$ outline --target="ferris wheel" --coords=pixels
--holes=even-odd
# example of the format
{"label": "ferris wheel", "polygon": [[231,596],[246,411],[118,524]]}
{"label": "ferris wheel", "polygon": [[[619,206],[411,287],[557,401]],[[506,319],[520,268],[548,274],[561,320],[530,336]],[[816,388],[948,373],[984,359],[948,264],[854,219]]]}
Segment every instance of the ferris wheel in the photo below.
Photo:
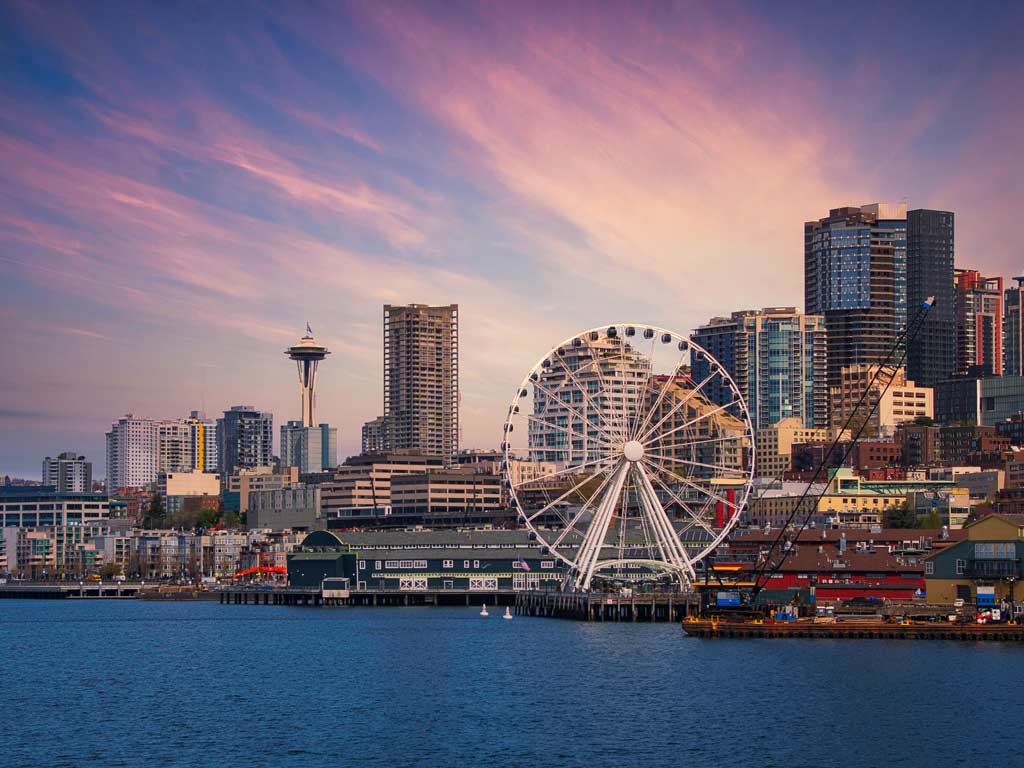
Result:
{"label": "ferris wheel", "polygon": [[502,444],[505,487],[520,517],[540,546],[569,567],[573,588],[587,591],[597,577],[625,583],[669,578],[685,583],[696,580],[698,564],[724,540],[737,523],[753,488],[754,434],[745,400],[732,377],[709,352],[676,333],[649,325],[618,324],[584,331],[553,347],[526,375],[509,405]]}

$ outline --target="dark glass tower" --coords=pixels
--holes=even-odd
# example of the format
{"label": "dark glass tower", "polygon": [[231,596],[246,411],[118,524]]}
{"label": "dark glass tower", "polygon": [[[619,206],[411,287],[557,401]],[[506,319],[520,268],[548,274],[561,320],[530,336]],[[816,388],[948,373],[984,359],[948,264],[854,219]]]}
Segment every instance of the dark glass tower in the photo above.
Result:
{"label": "dark glass tower", "polygon": [[907,284],[908,304],[912,312],[929,297],[935,297],[936,302],[915,341],[908,349],[907,362],[907,377],[922,386],[932,386],[952,375],[956,368],[956,337],[957,331],[954,298],[954,212],[918,209],[907,212]]}
{"label": "dark glass tower", "polygon": [[886,358],[907,318],[906,208],[904,204],[880,204],[831,209],[828,217],[805,223],[805,313],[824,316],[828,337],[828,379],[831,387],[841,384],[841,368],[861,364],[878,364]]}

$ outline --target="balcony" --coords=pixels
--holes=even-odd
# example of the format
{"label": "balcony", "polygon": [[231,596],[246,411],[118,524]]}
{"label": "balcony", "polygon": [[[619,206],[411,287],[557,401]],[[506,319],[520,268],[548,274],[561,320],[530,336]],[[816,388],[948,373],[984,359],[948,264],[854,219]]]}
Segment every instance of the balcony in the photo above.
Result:
{"label": "balcony", "polygon": [[968,578],[977,579],[998,579],[1019,578],[1021,574],[1019,559],[974,559],[967,562],[965,574]]}

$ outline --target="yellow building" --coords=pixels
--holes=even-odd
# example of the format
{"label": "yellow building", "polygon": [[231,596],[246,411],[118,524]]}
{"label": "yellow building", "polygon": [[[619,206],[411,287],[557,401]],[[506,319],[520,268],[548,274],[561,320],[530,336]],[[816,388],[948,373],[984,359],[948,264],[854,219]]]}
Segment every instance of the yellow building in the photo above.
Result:
{"label": "yellow building", "polygon": [[782,420],[766,428],[757,430],[755,439],[756,449],[756,476],[780,479],[791,467],[793,445],[808,442],[821,442],[833,439],[835,435],[834,430],[823,428],[806,428],[800,418],[791,417]]}

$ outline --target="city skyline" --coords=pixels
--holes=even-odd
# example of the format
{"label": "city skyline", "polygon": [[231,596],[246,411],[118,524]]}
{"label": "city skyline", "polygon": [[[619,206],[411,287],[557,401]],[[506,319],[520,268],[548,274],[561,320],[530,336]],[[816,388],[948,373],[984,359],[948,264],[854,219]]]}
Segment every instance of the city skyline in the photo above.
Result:
{"label": "city skyline", "polygon": [[[850,45],[835,46],[822,31],[856,30],[856,20],[834,8],[807,19],[797,6],[603,9],[525,7],[516,13],[467,5],[339,6],[337,10],[235,13],[226,8],[206,10],[219,24],[199,24],[185,9],[140,4],[81,15],[81,8],[10,3],[1,10],[6,95],[0,135],[6,162],[0,172],[0,314],[2,338],[0,473],[34,477],[42,457],[70,448],[103,469],[103,431],[127,412],[163,419],[250,403],[283,423],[294,415],[294,374],[279,356],[308,320],[335,355],[318,393],[319,420],[340,426],[339,457],[358,452],[361,425],[381,414],[381,304],[460,304],[461,445],[494,447],[507,403],[522,374],[551,343],[582,328],[622,321],[649,322],[687,333],[716,315],[763,306],[802,306],[803,224],[831,208],[885,201],[956,212],[957,266],[1008,278],[1022,271],[1013,223],[1022,170],[1015,129],[1024,107],[1016,87],[1024,59],[1014,48],[1021,9],[999,5],[980,15],[954,5],[935,15],[918,6],[885,10],[887,22]],[[231,25],[223,39],[207,30]]]}

